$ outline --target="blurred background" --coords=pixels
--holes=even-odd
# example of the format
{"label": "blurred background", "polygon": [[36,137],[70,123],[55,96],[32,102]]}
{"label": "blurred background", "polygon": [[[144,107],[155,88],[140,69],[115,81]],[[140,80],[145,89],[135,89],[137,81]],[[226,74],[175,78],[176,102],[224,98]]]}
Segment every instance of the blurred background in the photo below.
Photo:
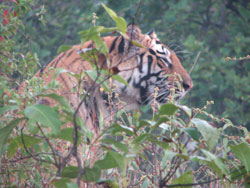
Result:
{"label": "blurred background", "polygon": [[[250,130],[250,59],[242,58],[250,54],[250,1],[246,0],[166,0],[143,0],[135,21],[141,28],[144,33],[148,32],[153,27],[161,41],[167,45],[176,52],[185,68],[189,72],[200,52],[198,60],[191,74],[194,82],[194,86],[192,90],[182,102],[190,107],[203,107],[207,101],[213,100],[215,104],[208,110],[220,118],[224,117],[229,118],[234,124],[245,126]],[[18,44],[15,49],[27,53],[27,49],[33,53],[36,53],[42,65],[48,64],[57,54],[57,51],[60,45],[72,45],[80,43],[80,36],[77,32],[87,29],[92,26],[93,14],[95,12],[98,17],[95,25],[114,26],[113,22],[101,5],[102,2],[115,11],[119,16],[123,16],[128,23],[132,22],[132,18],[136,11],[139,0],[129,0],[123,1],[109,0],[34,0],[31,8],[22,19],[24,25],[14,37],[18,40]],[[233,61],[226,57],[236,58]]]}

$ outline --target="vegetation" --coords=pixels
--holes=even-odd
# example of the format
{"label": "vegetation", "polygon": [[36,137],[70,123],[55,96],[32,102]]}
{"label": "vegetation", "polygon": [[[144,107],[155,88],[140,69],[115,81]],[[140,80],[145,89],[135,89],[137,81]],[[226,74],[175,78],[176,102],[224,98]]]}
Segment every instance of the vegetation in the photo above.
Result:
{"label": "vegetation", "polygon": [[[193,0],[163,1],[154,2],[146,0],[141,4],[135,20],[145,30],[154,27],[161,39],[180,55],[182,62],[192,62],[184,66],[191,66],[195,62],[192,74],[195,86],[190,94],[184,101],[189,107],[171,102],[155,108],[157,104],[131,112],[120,111],[116,113],[116,121],[102,127],[100,135],[97,139],[93,139],[93,135],[78,118],[76,123],[73,117],[75,112],[64,98],[55,94],[55,89],[61,86],[55,81],[43,87],[43,81],[32,77],[37,68],[46,64],[56,55],[58,47],[62,44],[77,44],[81,40],[95,39],[103,45],[99,40],[100,28],[92,25],[116,26],[116,31],[122,34],[126,23],[113,14],[112,20],[106,16],[111,10],[102,6],[99,1],[43,1],[43,7],[35,1],[23,0],[11,0],[0,3],[0,60],[1,64],[0,75],[0,123],[1,185],[11,187],[16,186],[39,187],[51,186],[60,187],[76,187],[80,180],[92,185],[96,183],[116,187],[136,186],[141,187],[174,187],[210,184],[230,187],[249,186],[250,164],[248,158],[250,154],[248,127],[250,123],[249,100],[249,48],[250,16],[247,11],[250,7],[250,4],[244,1],[210,1],[198,2]],[[95,146],[99,145],[99,155],[96,161],[86,157],[85,164],[65,165],[67,155],[62,154],[57,143],[68,143],[72,149],[67,154],[72,158],[78,159],[78,138],[84,147],[80,148],[85,155]],[[128,21],[134,21],[131,17],[136,14],[138,1],[126,1],[122,2],[107,0],[104,3],[124,17]],[[40,96],[52,97],[58,104],[54,107],[35,104]],[[19,94],[13,89],[25,79],[28,90]],[[83,29],[96,29],[95,35],[90,36],[83,32],[76,34]],[[113,91],[101,82],[111,96]],[[71,123],[74,128],[62,127],[67,123]],[[55,77],[64,70],[56,70]],[[76,126],[81,126],[82,131],[77,131]],[[71,75],[78,78],[82,75]],[[60,51],[66,48],[61,46]]]}

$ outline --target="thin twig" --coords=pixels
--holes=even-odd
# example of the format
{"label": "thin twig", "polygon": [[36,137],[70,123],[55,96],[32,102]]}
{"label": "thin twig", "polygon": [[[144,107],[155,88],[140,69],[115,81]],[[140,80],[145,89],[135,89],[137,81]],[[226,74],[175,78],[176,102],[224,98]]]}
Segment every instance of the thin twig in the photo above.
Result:
{"label": "thin twig", "polygon": [[132,24],[134,25],[136,17],[142,4],[142,0],[139,0],[139,3],[138,3],[136,11],[132,18]]}
{"label": "thin twig", "polygon": [[23,145],[26,152],[27,153],[34,159],[38,161],[47,163],[52,164],[53,164],[56,165],[50,161],[45,160],[38,158],[37,157],[34,153],[33,155],[31,152],[30,153],[24,141],[23,132],[24,127],[22,127],[21,130],[21,140]]}
{"label": "thin twig", "polygon": [[44,132],[38,123],[36,123],[36,124],[38,128],[41,132],[44,137],[45,140],[48,144],[52,151],[54,160],[55,162],[55,166],[58,168],[59,165],[57,161],[56,154],[52,145],[49,140],[46,136]]}
{"label": "thin twig", "polygon": [[199,51],[192,66],[189,72],[189,74],[190,76],[194,68],[198,61],[201,51]]}
{"label": "thin twig", "polygon": [[34,154],[31,156],[32,155],[26,156],[24,156],[14,160],[5,161],[1,162],[6,164],[9,163],[16,163],[21,161],[22,160],[28,159],[33,157],[33,156],[48,155],[53,155],[53,153],[41,152],[39,153]]}
{"label": "thin twig", "polygon": [[215,179],[203,182],[194,183],[186,184],[180,184],[168,185],[163,186],[165,187],[179,187],[194,186],[206,184],[220,180],[220,178],[217,178]]}

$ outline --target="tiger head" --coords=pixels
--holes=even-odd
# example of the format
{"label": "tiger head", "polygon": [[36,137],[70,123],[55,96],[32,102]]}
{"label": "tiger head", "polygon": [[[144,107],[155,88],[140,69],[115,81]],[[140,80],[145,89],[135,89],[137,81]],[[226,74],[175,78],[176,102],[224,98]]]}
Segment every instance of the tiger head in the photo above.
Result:
{"label": "tiger head", "polygon": [[[176,54],[158,39],[154,31],[152,31],[146,34],[142,34],[140,28],[135,25],[129,25],[127,31],[127,38],[130,39],[124,42],[128,49],[128,58],[119,63],[117,66],[119,70],[119,75],[127,81],[128,86],[118,83],[117,82],[118,88],[117,92],[120,94],[121,99],[132,105],[132,108],[137,108],[139,105],[152,103],[155,98],[159,104],[165,103],[169,100],[168,96],[174,91],[174,96],[176,100],[182,98],[193,86],[192,79],[182,65]],[[134,46],[129,48],[129,43],[131,39],[136,41],[143,45],[145,48],[141,48]],[[155,94],[157,93],[156,98]]]}

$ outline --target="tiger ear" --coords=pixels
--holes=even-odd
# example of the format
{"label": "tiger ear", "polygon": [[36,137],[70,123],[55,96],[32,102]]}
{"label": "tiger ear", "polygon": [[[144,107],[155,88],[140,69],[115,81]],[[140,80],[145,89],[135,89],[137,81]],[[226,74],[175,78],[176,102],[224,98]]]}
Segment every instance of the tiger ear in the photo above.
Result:
{"label": "tiger ear", "polygon": [[157,39],[158,38],[155,32],[154,28],[152,28],[149,32],[145,33],[150,36],[151,39]]}
{"label": "tiger ear", "polygon": [[138,25],[133,23],[132,23],[128,25],[127,28],[127,35],[129,39],[130,37],[130,39],[138,41],[140,38],[142,34],[140,29]]}

